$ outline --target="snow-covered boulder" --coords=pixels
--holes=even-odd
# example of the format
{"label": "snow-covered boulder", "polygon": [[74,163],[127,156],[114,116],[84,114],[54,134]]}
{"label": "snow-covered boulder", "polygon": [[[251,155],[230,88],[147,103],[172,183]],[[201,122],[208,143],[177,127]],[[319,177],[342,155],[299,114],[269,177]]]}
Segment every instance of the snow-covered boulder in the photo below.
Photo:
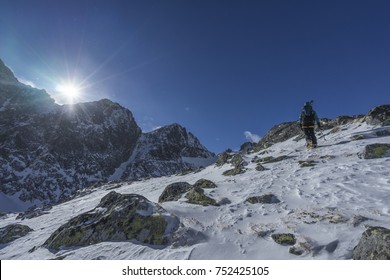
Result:
{"label": "snow-covered boulder", "polygon": [[353,253],[353,259],[358,260],[390,260],[390,230],[386,228],[380,227],[370,227],[363,233],[358,245],[354,248]]}
{"label": "snow-covered boulder", "polygon": [[56,251],[63,247],[82,246],[86,246],[106,241],[116,241],[135,240],[142,243],[154,245],[167,245],[175,232],[179,228],[180,222],[176,216],[172,215],[158,205],[151,202],[141,195],[133,194],[120,194],[112,191],[101,199],[100,203],[92,210],[75,217],[55,231],[44,244],[45,247]]}

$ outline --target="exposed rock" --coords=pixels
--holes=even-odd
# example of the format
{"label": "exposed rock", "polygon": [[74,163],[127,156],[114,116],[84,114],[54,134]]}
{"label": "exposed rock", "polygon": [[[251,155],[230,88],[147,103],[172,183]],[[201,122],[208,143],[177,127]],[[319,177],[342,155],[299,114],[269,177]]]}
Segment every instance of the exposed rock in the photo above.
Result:
{"label": "exposed rock", "polygon": [[215,200],[209,197],[204,194],[204,190],[200,188],[193,188],[187,193],[186,197],[188,200],[187,202],[192,204],[196,204],[206,206],[212,205],[213,206],[219,206]]}
{"label": "exposed rock", "polygon": [[304,252],[305,251],[301,248],[293,246],[294,247],[290,247],[289,249],[289,253],[295,255],[299,256],[303,254]]}
{"label": "exposed rock", "polygon": [[216,159],[215,154],[207,150],[194,135],[178,124],[172,124],[148,133],[144,133],[137,143],[132,162],[127,165],[124,171],[117,179],[126,180],[131,180],[149,177],[155,177],[178,174],[184,174],[195,171],[214,163]]}
{"label": "exposed rock", "polygon": [[226,151],[218,155],[218,158],[215,164],[220,167],[229,162],[229,160],[233,157],[233,153],[232,155],[231,151]]}
{"label": "exposed rock", "polygon": [[240,167],[235,167],[235,168],[228,170],[227,170],[221,174],[225,175],[223,176],[233,176],[245,173],[246,170],[244,168]]}
{"label": "exposed rock", "polygon": [[352,220],[352,225],[355,227],[359,226],[359,225],[365,221],[369,220],[369,218],[359,215],[355,216],[354,216]]}
{"label": "exposed rock", "polygon": [[14,75],[10,69],[5,65],[1,59],[0,60],[0,83],[7,84],[15,84],[19,83],[19,82]]}
{"label": "exposed rock", "polygon": [[158,201],[161,203],[171,201],[176,201],[180,199],[184,193],[188,192],[189,190],[193,188],[193,186],[186,182],[177,182],[169,185],[165,188],[163,192],[160,196]]}
{"label": "exposed rock", "polygon": [[276,157],[270,156],[269,156],[259,159],[260,162],[264,164],[271,163],[279,162],[287,159],[292,158],[292,157],[284,155]]}
{"label": "exposed rock", "polygon": [[86,246],[106,241],[115,241],[136,240],[142,243],[154,245],[167,245],[175,232],[179,227],[179,219],[172,215],[156,204],[149,201],[144,197],[136,194],[129,194],[123,195],[113,191],[104,196],[96,208],[72,219],[54,232],[44,244],[44,247],[57,251],[64,247],[81,246]]}
{"label": "exposed rock", "polygon": [[257,151],[268,148],[269,147],[276,143],[282,142],[287,140],[302,133],[299,124],[296,122],[287,122],[275,126],[271,128],[261,140],[254,146],[254,150]]}
{"label": "exposed rock", "polygon": [[258,204],[256,203],[267,204],[274,204],[282,202],[274,195],[272,194],[267,194],[265,195],[259,196],[255,196],[247,198],[246,201],[252,204]]}
{"label": "exposed rock", "polygon": [[216,203],[219,205],[227,205],[233,203],[227,198],[225,197],[223,198]]}
{"label": "exposed rock", "polygon": [[375,133],[377,137],[383,137],[390,136],[390,130],[384,129],[382,130],[376,131]]}
{"label": "exposed rock", "polygon": [[197,170],[215,162],[215,155],[206,149],[194,135],[178,124],[169,125],[148,133],[142,133],[129,110],[107,99],[91,102],[68,105],[57,105],[46,91],[33,88],[18,82],[10,70],[0,60],[0,168],[3,172],[0,177],[0,191],[9,197],[17,194],[21,203],[6,209],[0,204],[0,210],[20,212],[26,210],[30,202],[35,202],[37,206],[62,202],[75,195],[77,191],[100,182],[119,180],[131,180],[177,174],[183,171]]}
{"label": "exposed rock", "polygon": [[2,244],[11,242],[26,235],[33,230],[29,227],[25,225],[16,224],[12,224],[5,227],[1,228],[0,229],[0,243]]}
{"label": "exposed rock", "polygon": [[390,104],[385,104],[387,105],[382,105],[374,108],[369,111],[366,117],[366,121],[368,124],[375,125],[387,126],[390,125]]}
{"label": "exposed rock", "polygon": [[209,180],[205,179],[201,179],[197,181],[193,186],[195,188],[201,188],[206,189],[213,188],[217,188],[217,185],[213,182]]}
{"label": "exposed rock", "polygon": [[358,245],[354,249],[352,258],[356,260],[390,260],[390,230],[386,228],[380,227],[370,227],[363,233]]}
{"label": "exposed rock", "polygon": [[255,144],[252,142],[246,142],[240,146],[240,153],[246,154],[250,152],[251,152],[251,149],[252,151]]}
{"label": "exposed rock", "polygon": [[349,138],[353,141],[365,140],[363,139],[365,139],[364,135],[357,134],[359,135],[354,135]]}
{"label": "exposed rock", "polygon": [[256,167],[256,170],[259,171],[263,171],[267,170],[262,164],[258,163]]}
{"label": "exposed rock", "polygon": [[240,168],[245,166],[246,164],[245,160],[244,159],[241,154],[237,154],[233,156],[231,160],[231,164],[236,168]]}
{"label": "exposed rock", "polygon": [[312,167],[316,165],[317,163],[317,161],[313,160],[301,160],[303,161],[298,161],[298,162],[300,165],[300,167]]}
{"label": "exposed rock", "polygon": [[21,219],[21,220],[34,218],[40,216],[50,213],[48,211],[52,208],[51,206],[47,206],[45,207],[36,207],[29,209],[26,211],[22,213],[18,214],[19,215],[15,218],[17,219]]}
{"label": "exposed rock", "polygon": [[372,144],[366,146],[364,151],[363,154],[364,159],[372,159],[381,158],[385,157],[388,153],[390,149],[390,144]]}
{"label": "exposed rock", "polygon": [[275,242],[281,245],[294,245],[296,242],[295,236],[293,234],[287,233],[283,233],[279,234],[272,234],[271,237]]}

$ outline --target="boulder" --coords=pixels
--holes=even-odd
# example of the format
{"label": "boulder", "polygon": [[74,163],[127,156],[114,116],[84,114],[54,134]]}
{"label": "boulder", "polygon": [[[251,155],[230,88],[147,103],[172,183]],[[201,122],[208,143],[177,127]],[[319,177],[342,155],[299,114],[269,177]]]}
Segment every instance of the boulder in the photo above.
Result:
{"label": "boulder", "polygon": [[262,164],[258,163],[256,166],[256,170],[259,171],[263,171],[267,170]]}
{"label": "boulder", "polygon": [[212,188],[217,188],[217,185],[213,182],[209,180],[205,179],[201,179],[197,181],[193,186],[195,188],[201,188],[205,189]]}
{"label": "boulder", "polygon": [[281,245],[293,245],[296,243],[296,239],[294,235],[289,233],[282,233],[278,234],[272,234],[271,237],[275,242]]}
{"label": "boulder", "polygon": [[224,164],[228,163],[228,162],[233,156],[231,151],[229,150],[228,150],[224,152],[220,154],[219,154],[216,162],[215,165],[219,167],[224,165]]}
{"label": "boulder", "polygon": [[286,122],[272,127],[266,134],[254,147],[254,149],[256,152],[267,148],[273,145],[273,144],[285,141],[302,133],[299,124],[296,122]]}
{"label": "boulder", "polygon": [[235,167],[235,168],[227,170],[224,172],[223,173],[224,176],[234,176],[236,175],[245,173],[245,169],[241,167]]}
{"label": "boulder", "polygon": [[390,230],[386,228],[380,227],[370,227],[363,233],[358,245],[354,249],[352,258],[356,260],[390,260]]}
{"label": "boulder", "polygon": [[12,224],[5,227],[1,228],[0,229],[0,243],[2,243],[2,244],[11,242],[26,235],[33,230],[29,227],[25,225],[17,224]]}
{"label": "boulder", "polygon": [[188,200],[187,202],[192,204],[196,204],[204,206],[208,206],[210,205],[215,206],[219,206],[215,200],[209,197],[204,194],[204,190],[200,188],[192,188],[194,189],[190,190],[186,196],[186,197]]}
{"label": "boulder", "polygon": [[181,198],[183,194],[187,192],[194,187],[188,183],[186,182],[177,182],[169,185],[165,188],[163,192],[160,196],[158,202],[161,203],[171,201],[177,201]]}
{"label": "boulder", "polygon": [[43,246],[49,249],[57,251],[64,247],[85,246],[107,241],[126,241],[135,240],[144,244],[157,245],[167,245],[178,228],[180,223],[179,219],[169,213],[157,204],[151,202],[141,195],[133,194],[120,194],[113,191],[101,199],[97,207],[72,219],[55,231],[46,241]]}
{"label": "boulder", "polygon": [[390,144],[372,144],[366,146],[364,151],[363,154],[364,159],[372,159],[381,158],[385,157],[388,153],[390,149]]}
{"label": "boulder", "polygon": [[256,203],[267,204],[273,204],[280,203],[280,201],[275,195],[271,194],[265,194],[267,195],[259,196],[248,197],[246,201],[252,204],[258,204]]}
{"label": "boulder", "polygon": [[368,124],[375,125],[387,126],[390,125],[390,104],[385,104],[387,105],[382,105],[374,108],[369,111],[366,117],[366,121]]}

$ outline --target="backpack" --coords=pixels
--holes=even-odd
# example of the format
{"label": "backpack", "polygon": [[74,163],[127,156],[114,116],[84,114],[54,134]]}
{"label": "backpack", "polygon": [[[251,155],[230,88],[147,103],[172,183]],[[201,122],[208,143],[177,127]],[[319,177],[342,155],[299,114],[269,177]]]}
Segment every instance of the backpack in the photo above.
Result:
{"label": "backpack", "polygon": [[311,106],[304,106],[303,110],[302,108],[301,119],[301,124],[304,125],[314,125],[315,121],[315,115],[313,110]]}

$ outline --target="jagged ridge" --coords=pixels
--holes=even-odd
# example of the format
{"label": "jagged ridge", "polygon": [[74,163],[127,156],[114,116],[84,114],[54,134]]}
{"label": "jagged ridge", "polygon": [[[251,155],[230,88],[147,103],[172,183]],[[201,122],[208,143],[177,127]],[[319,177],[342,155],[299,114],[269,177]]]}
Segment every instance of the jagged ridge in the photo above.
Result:
{"label": "jagged ridge", "polygon": [[184,157],[210,159],[202,164],[212,163],[215,154],[208,151],[193,135],[177,124],[149,133],[143,134],[129,110],[107,99],[92,102],[61,106],[55,103],[46,91],[36,89],[18,82],[10,70],[0,61],[0,171],[0,201],[4,210],[21,210],[33,204],[53,204],[67,199],[80,189],[111,179],[131,180],[153,176],[170,175],[202,165],[184,161]]}

